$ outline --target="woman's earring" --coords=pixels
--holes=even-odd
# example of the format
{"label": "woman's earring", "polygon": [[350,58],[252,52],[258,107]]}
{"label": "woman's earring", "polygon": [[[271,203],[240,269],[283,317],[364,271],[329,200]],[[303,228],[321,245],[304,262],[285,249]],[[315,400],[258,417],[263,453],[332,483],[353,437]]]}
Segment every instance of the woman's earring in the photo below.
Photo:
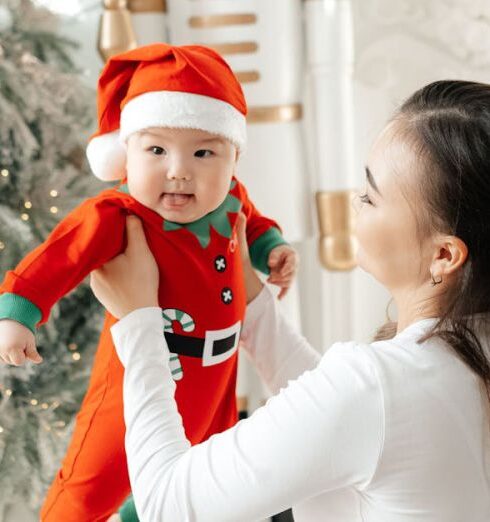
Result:
{"label": "woman's earring", "polygon": [[439,284],[443,282],[442,276],[439,276],[438,280],[437,278],[437,281],[431,271],[431,285],[434,286],[438,285]]}

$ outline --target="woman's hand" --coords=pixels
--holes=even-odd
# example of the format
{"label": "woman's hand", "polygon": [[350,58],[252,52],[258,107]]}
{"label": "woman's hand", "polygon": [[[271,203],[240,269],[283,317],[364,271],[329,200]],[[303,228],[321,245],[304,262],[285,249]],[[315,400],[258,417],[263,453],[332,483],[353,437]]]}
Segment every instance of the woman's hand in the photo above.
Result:
{"label": "woman's hand", "polygon": [[248,305],[260,292],[264,285],[259,278],[253,268],[250,259],[248,246],[246,238],[246,218],[244,214],[240,213],[237,219],[237,236],[243,265],[244,275],[244,282],[246,289],[246,299]]}
{"label": "woman's hand", "polygon": [[90,283],[93,293],[106,309],[115,317],[120,319],[129,313],[139,308],[159,306],[158,301],[159,270],[147,243],[141,222],[136,216],[128,216],[126,221],[127,239],[127,246],[125,252],[116,257],[100,268],[92,272],[90,278]]}

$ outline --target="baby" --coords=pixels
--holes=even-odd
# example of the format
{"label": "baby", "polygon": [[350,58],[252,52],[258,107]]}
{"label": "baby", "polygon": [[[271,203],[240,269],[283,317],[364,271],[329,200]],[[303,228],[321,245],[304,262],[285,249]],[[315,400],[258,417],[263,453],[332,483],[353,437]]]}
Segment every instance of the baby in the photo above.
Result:
{"label": "baby", "polygon": [[[246,105],[240,85],[224,60],[211,49],[200,46],[173,46],[157,43],[113,57],[101,73],[98,89],[99,129],[86,150],[93,172],[103,180],[123,180],[117,186],[85,201],[58,224],[46,241],[23,259],[15,269],[7,273],[0,289],[0,360],[17,366],[28,360],[40,363],[34,336],[36,326],[47,321],[51,307],[95,269],[125,250],[125,216],[133,213],[142,220],[148,242],[159,266],[161,283],[159,297],[165,324],[165,336],[172,355],[173,377],[177,381],[176,398],[188,438],[194,444],[233,425],[237,421],[235,394],[238,340],[246,302],[235,229],[238,213],[242,212],[247,218],[247,238],[254,267],[270,275],[270,280],[281,287],[282,294],[289,288],[297,266],[297,254],[284,240],[276,223],[260,214],[249,199],[244,187],[234,176],[237,160],[246,140]],[[103,521],[116,511],[130,491],[124,446],[125,431],[122,398],[123,368],[114,349],[109,329],[116,319],[107,313],[89,384],[67,453],[50,489],[41,512],[41,521],[66,522]]]}

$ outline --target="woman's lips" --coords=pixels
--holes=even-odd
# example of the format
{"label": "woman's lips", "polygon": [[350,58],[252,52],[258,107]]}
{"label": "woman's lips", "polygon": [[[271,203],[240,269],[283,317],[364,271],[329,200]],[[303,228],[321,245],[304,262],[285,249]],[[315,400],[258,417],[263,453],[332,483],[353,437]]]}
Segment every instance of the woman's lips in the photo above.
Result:
{"label": "woman's lips", "polygon": [[167,208],[172,209],[176,209],[181,208],[188,204],[193,197],[193,194],[169,193],[163,193],[162,197],[163,205]]}

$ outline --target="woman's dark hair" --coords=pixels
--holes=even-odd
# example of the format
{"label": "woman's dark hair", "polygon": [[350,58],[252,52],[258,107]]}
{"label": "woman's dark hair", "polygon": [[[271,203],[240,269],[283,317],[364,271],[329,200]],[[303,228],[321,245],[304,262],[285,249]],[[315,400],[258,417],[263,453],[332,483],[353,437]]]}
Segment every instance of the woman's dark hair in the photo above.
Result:
{"label": "woman's dark hair", "polygon": [[[448,343],[458,355],[482,379],[490,398],[490,360],[477,335],[477,330],[490,315],[490,85],[475,82],[446,80],[432,83],[419,90],[406,100],[394,117],[405,136],[411,139],[421,159],[417,195],[421,201],[422,212],[419,225],[427,230],[451,234],[461,239],[468,247],[468,257],[462,268],[458,282],[444,296],[444,305],[438,322],[422,341],[432,337],[439,337]],[[387,337],[388,326],[378,332],[377,338]]]}

